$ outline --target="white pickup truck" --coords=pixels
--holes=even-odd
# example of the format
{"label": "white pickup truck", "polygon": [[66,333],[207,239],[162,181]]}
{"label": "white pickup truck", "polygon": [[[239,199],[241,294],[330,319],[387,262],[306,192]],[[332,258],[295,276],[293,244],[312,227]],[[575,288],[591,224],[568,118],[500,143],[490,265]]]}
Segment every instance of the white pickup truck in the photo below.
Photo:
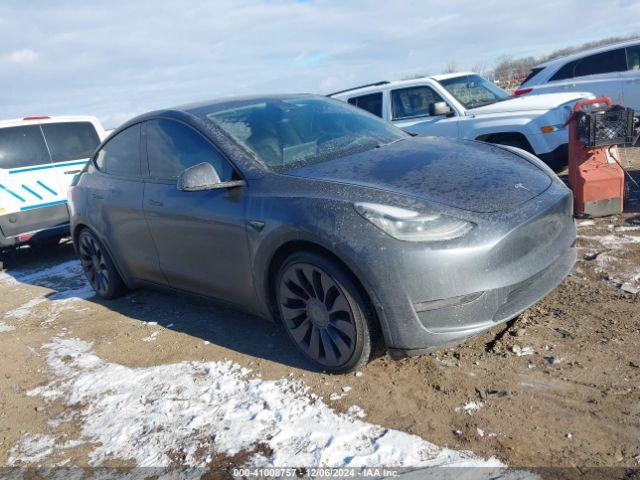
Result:
{"label": "white pickup truck", "polygon": [[462,72],[393,82],[381,82],[333,93],[328,96],[348,102],[393,123],[406,131],[420,135],[435,135],[485,141],[518,147],[535,154],[551,167],[558,170],[567,164],[567,129],[563,125],[568,117],[574,104],[579,100],[594,97],[589,93],[556,93],[531,96],[513,97],[488,80],[474,73]]}

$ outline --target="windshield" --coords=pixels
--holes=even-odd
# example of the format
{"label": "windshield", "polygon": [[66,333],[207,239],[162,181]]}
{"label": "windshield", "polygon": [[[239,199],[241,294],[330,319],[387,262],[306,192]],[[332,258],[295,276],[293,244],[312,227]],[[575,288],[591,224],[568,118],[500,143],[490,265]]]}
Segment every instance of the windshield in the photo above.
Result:
{"label": "windshield", "polygon": [[239,143],[255,153],[259,160],[275,171],[283,171],[303,165],[337,158],[382,146],[408,137],[404,132],[380,119],[362,110],[336,100],[312,97],[268,100],[204,114],[207,118],[217,124]]}
{"label": "windshield", "polygon": [[467,109],[471,109],[491,104],[511,98],[508,93],[486,79],[478,75],[467,75],[438,81],[439,83]]}

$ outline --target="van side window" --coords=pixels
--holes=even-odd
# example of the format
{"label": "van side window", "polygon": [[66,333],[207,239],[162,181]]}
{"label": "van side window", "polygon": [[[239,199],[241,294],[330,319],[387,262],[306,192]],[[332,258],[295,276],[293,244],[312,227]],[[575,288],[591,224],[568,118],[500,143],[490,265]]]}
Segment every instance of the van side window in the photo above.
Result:
{"label": "van side window", "polygon": [[355,106],[363,109],[379,117],[382,117],[382,105],[383,99],[382,92],[353,97],[348,99],[348,103]]}
{"label": "van side window", "polygon": [[550,79],[550,81],[567,79],[572,78],[590,75],[618,72],[626,70],[627,68],[625,49],[618,49],[588,56],[568,63],[559,69]]}
{"label": "van side window", "polygon": [[49,148],[53,162],[57,162],[89,158],[101,142],[94,127],[90,122],[63,122],[61,123],[43,123],[41,126]]}
{"label": "van side window", "polygon": [[431,104],[444,101],[440,95],[430,87],[426,86],[418,86],[395,90],[391,92],[393,115],[394,120],[406,118],[429,116],[430,108]]}
{"label": "van side window", "polygon": [[640,70],[640,44],[635,46],[626,48],[627,60],[627,70],[632,71],[636,71]]}
{"label": "van side window", "polygon": [[173,120],[165,119],[147,121],[147,153],[151,178],[163,180],[175,180],[186,169],[201,163],[210,163],[214,168],[222,181],[230,181],[233,176],[233,169],[226,159],[198,132],[184,124]]}
{"label": "van side window", "polygon": [[51,160],[39,125],[27,125],[23,126],[0,128],[0,168],[6,169],[39,165],[45,164],[49,164]]}
{"label": "van side window", "polygon": [[140,136],[141,128],[139,123],[126,129],[111,138],[97,153],[95,162],[98,169],[103,172],[112,175],[133,178],[138,178],[141,176],[140,161]]}

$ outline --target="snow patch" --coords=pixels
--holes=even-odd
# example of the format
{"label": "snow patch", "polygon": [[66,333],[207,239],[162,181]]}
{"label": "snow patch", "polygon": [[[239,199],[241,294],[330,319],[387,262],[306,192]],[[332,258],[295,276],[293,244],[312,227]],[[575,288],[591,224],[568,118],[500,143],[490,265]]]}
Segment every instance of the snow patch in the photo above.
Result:
{"label": "snow patch", "polygon": [[74,305],[76,301],[90,298],[95,295],[94,291],[85,276],[79,260],[71,260],[55,266],[39,270],[32,269],[15,271],[10,273],[4,272],[0,274],[0,285],[7,287],[14,287],[19,285],[28,284],[52,290],[32,299],[20,306],[5,313],[6,317],[22,320],[35,316],[35,310],[40,304],[49,301],[47,312],[42,323],[46,324],[54,322],[62,312]]}
{"label": "snow patch", "polygon": [[532,346],[529,346],[521,347],[515,344],[512,348],[513,353],[515,353],[518,357],[522,356],[533,355],[534,354],[534,350]]}
{"label": "snow patch", "polygon": [[17,443],[13,446],[9,452],[9,456],[7,460],[7,466],[14,466],[23,463],[35,463],[53,454],[54,452],[57,437],[49,435],[38,435],[24,434],[19,439]]}
{"label": "snow patch", "polygon": [[156,339],[159,333],[160,332],[155,331],[148,336],[143,338],[142,341],[147,342],[154,342]]}
{"label": "snow patch", "polygon": [[24,319],[32,314],[32,309],[46,300],[44,298],[38,297],[39,298],[34,298],[19,307],[16,308],[5,313],[5,317],[9,317],[19,319]]}
{"label": "snow patch", "polygon": [[78,260],[71,260],[48,268],[42,269],[31,269],[0,273],[0,282],[10,285],[27,284],[48,288],[55,291],[46,296],[48,299],[54,301],[65,301],[79,299],[86,299],[94,296],[94,292],[85,276],[81,265]]}
{"label": "snow patch", "polygon": [[637,235],[625,234],[625,232],[635,232],[639,227],[629,226],[618,226],[610,225],[609,230],[611,233],[604,235],[577,235],[580,240],[590,242],[597,242],[604,250],[598,251],[594,249],[593,245],[590,245],[587,254],[587,260],[595,260],[596,264],[595,270],[611,282],[617,285],[621,285],[626,283],[634,287],[640,287],[640,268],[631,261],[625,257],[640,243],[640,236]]}
{"label": "snow patch", "polygon": [[358,418],[362,418],[366,417],[366,414],[364,410],[360,407],[356,405],[351,405],[347,410],[347,414],[350,415],[354,416]]}
{"label": "snow patch", "polygon": [[11,331],[15,330],[15,327],[0,321],[0,333],[8,332]]}
{"label": "snow patch", "polygon": [[592,220],[578,220],[576,223],[578,227],[584,227],[591,226],[595,225],[595,222]]}
{"label": "snow patch", "polygon": [[[241,451],[254,452],[258,444],[266,445],[269,457],[257,453],[249,456],[248,465],[259,466],[390,466],[504,466],[494,457],[484,460],[469,452],[439,447],[416,436],[371,424],[355,418],[361,412],[354,406],[346,415],[333,411],[319,397],[309,394],[307,386],[301,381],[288,379],[265,381],[249,375],[250,371],[230,362],[190,362],[142,368],[133,368],[105,361],[93,353],[92,344],[76,339],[57,337],[42,347],[47,350],[47,364],[56,376],[49,384],[30,391],[28,395],[41,397],[48,401],[57,400],[76,407],[75,419],[81,422],[81,441],[94,445],[89,457],[89,465],[100,465],[111,459],[132,460],[139,466],[166,466],[170,464],[169,454],[179,449],[187,466],[206,466],[207,460],[213,453],[232,455]],[[31,461],[41,460],[46,454],[35,453]]]}
{"label": "snow patch", "polygon": [[478,402],[472,401],[467,403],[461,407],[456,407],[455,410],[457,412],[462,410],[463,411],[468,414],[472,414],[473,412],[477,411],[483,406],[483,402]]}

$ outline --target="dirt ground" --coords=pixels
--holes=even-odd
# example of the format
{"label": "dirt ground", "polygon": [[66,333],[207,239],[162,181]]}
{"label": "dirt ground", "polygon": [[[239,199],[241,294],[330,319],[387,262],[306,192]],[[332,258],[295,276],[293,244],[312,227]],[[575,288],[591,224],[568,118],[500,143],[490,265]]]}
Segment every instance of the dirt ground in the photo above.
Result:
{"label": "dirt ground", "polygon": [[[20,279],[18,287],[0,287],[0,326],[6,325],[0,336],[0,465],[5,465],[19,439],[27,433],[72,435],[80,427],[73,420],[63,423],[50,421],[71,407],[58,401],[47,402],[26,392],[48,383],[50,373],[42,346],[59,334],[71,331],[74,336],[93,343],[93,350],[103,359],[134,368],[188,361],[217,361],[227,359],[252,370],[264,379],[299,378],[336,410],[345,411],[354,404],[362,408],[368,422],[414,434],[441,446],[470,451],[485,458],[495,456],[512,467],[571,466],[640,466],[640,301],[632,289],[640,286],[640,198],[636,193],[627,206],[628,213],[614,217],[579,221],[579,259],[572,273],[554,292],[513,321],[461,345],[425,356],[397,361],[384,357],[374,361],[357,374],[330,376],[312,370],[289,345],[281,328],[264,321],[202,300],[150,291],[138,291],[114,302],[103,302],[91,297],[54,312],[42,301],[74,288],[73,280],[29,274],[75,259],[69,243],[48,251],[24,250],[8,261],[7,274]],[[86,465],[90,447],[80,445],[65,452],[71,465]],[[640,181],[640,155],[626,150],[624,158],[636,170],[632,173]],[[55,454],[36,459],[37,464],[52,465],[60,460]],[[115,459],[113,466],[127,465]]]}

